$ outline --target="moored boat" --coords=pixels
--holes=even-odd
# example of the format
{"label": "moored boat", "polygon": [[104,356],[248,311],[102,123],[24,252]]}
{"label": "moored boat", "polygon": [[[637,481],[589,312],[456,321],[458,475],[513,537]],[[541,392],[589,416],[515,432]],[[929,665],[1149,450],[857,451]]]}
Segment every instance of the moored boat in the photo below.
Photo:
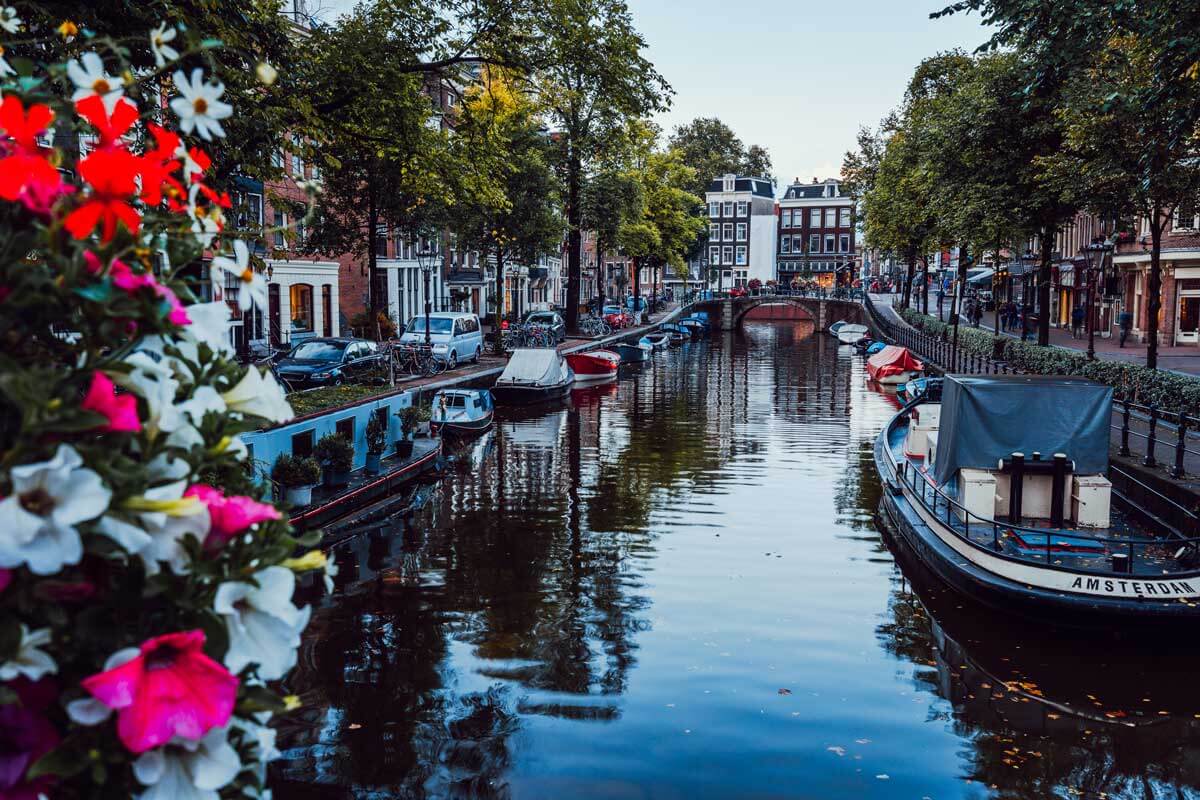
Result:
{"label": "moored boat", "polygon": [[884,348],[868,359],[866,367],[869,379],[883,385],[897,385],[906,383],[920,376],[923,371],[923,363],[914,357],[908,349],[900,346],[891,345]]}
{"label": "moored boat", "polygon": [[936,382],[892,419],[876,440],[875,460],[884,484],[883,515],[903,543],[944,582],[964,594],[1003,609],[1048,622],[1095,625],[1200,619],[1200,539],[1187,539],[1141,517],[1134,508],[1112,505],[1112,487],[1107,478],[1112,389],[1090,381],[1060,376],[948,376],[937,398]]}
{"label": "moored boat", "polygon": [[870,332],[868,327],[860,324],[849,323],[840,327],[836,334],[837,337],[841,343],[852,345],[861,340],[868,337]]}
{"label": "moored boat", "polygon": [[437,392],[434,396],[431,409],[430,427],[432,432],[447,435],[467,436],[480,434],[492,426],[494,415],[494,406],[490,391],[477,389],[445,389]]}
{"label": "moored boat", "polygon": [[840,329],[848,323],[844,320],[838,320],[829,326],[828,331],[830,335],[836,337]]}
{"label": "moored boat", "polygon": [[514,404],[529,404],[552,401],[566,396],[574,379],[571,369],[561,354],[554,348],[520,348],[513,351],[508,363],[492,389],[492,394],[497,403]]}
{"label": "moored boat", "polygon": [[708,333],[709,327],[705,321],[695,318],[686,318],[679,321],[679,326],[691,333],[693,339],[700,338]]}
{"label": "moored boat", "polygon": [[668,335],[669,339],[669,343],[673,346],[681,344],[691,340],[692,336],[691,332],[681,327],[675,323],[665,323],[660,326],[660,330]]}
{"label": "moored boat", "polygon": [[654,348],[653,344],[649,342],[646,337],[642,337],[637,343],[619,343],[614,346],[614,350],[619,354],[622,364],[629,363],[638,363],[647,361]]}
{"label": "moored boat", "polygon": [[654,350],[664,349],[670,345],[670,338],[669,334],[659,331],[654,331],[646,334],[641,340],[649,343]]}
{"label": "moored boat", "polygon": [[574,383],[593,383],[611,380],[616,378],[621,361],[621,357],[618,353],[604,349],[599,349],[575,353],[566,356],[567,362],[574,374]]}

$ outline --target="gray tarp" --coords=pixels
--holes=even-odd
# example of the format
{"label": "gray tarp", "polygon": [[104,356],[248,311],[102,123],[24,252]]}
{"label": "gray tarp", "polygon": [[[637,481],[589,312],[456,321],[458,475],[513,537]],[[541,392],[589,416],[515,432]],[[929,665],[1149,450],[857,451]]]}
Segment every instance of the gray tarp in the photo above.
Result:
{"label": "gray tarp", "polygon": [[1105,473],[1108,466],[1112,388],[1081,378],[1050,376],[965,376],[953,375],[944,380],[937,447],[935,477],[939,485],[949,482],[960,468],[995,469],[999,460],[1015,452],[1023,452],[1028,460],[1035,450],[1047,459],[1059,451],[1075,462],[1075,471],[1080,474]]}
{"label": "gray tarp", "polygon": [[497,381],[497,385],[521,385],[554,386],[562,383],[568,368],[565,361],[555,348],[529,348],[514,350],[502,374]]}

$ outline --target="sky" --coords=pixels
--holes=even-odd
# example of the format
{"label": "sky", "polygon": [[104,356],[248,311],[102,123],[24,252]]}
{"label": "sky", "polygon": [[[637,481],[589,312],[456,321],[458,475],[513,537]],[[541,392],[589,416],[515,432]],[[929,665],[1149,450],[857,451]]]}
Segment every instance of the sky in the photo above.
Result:
{"label": "sky", "polygon": [[[798,176],[804,182],[838,176],[844,152],[853,147],[859,126],[873,126],[900,102],[907,81],[922,58],[956,47],[972,50],[988,37],[977,15],[958,15],[931,21],[928,14],[949,4],[947,0],[642,0],[627,0],[636,24],[649,44],[645,53],[675,90],[671,109],[656,120],[666,131],[697,117],[718,116],[747,144],[761,144],[769,150],[781,189]],[[352,7],[352,0],[310,0],[310,4],[335,13]]]}

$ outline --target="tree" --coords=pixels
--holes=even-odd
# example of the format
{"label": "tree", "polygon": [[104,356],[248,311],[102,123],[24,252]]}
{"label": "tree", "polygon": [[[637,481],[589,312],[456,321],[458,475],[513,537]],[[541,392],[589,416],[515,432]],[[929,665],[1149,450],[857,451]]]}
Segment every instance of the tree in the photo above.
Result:
{"label": "tree", "polygon": [[[504,275],[506,262],[513,259],[531,266],[543,255],[553,252],[563,233],[556,182],[551,169],[551,147],[529,97],[523,93],[511,74],[500,68],[485,68],[478,84],[467,92],[462,119],[457,129],[459,138],[473,143],[475,152],[491,150],[497,154],[490,171],[499,179],[499,193],[479,192],[465,196],[456,204],[451,224],[460,245],[479,248],[486,264],[490,256],[495,256],[495,299],[494,324],[496,353],[504,353],[500,334],[504,303]],[[489,163],[486,158],[469,158],[475,166]]]}
{"label": "tree", "polygon": [[571,330],[577,329],[580,285],[583,207],[583,192],[587,175],[586,168],[603,144],[605,136],[618,128],[622,120],[644,116],[665,109],[671,87],[641,54],[647,43],[635,29],[625,0],[543,0],[533,23],[541,38],[538,70],[533,79],[540,102],[557,124],[564,184],[568,230],[568,276],[566,322]]}
{"label": "tree", "polygon": [[644,205],[643,188],[639,177],[626,160],[626,152],[617,157],[608,156],[590,178],[583,195],[583,219],[587,228],[596,234],[598,308],[603,306],[605,297],[603,266],[606,253],[620,246],[622,228],[641,213]]}
{"label": "tree", "polygon": [[751,145],[748,149],[729,126],[716,117],[706,118],[697,118],[688,123],[676,127],[668,142],[669,147],[677,152],[682,162],[697,173],[690,189],[702,198],[713,179],[729,173],[770,178],[773,182],[771,159],[767,150],[759,145]]}

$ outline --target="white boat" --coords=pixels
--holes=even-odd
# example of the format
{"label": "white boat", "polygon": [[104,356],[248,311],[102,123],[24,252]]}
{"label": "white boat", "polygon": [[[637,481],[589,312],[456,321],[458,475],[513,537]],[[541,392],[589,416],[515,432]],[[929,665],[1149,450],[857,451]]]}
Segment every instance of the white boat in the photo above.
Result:
{"label": "white boat", "polygon": [[481,433],[491,427],[494,415],[494,408],[490,392],[476,389],[448,389],[438,391],[433,398],[430,423],[432,431],[462,436],[468,436]]}
{"label": "white boat", "polygon": [[869,336],[869,327],[858,324],[849,323],[841,326],[837,331],[836,335],[840,342],[846,344],[854,344],[860,340]]}

